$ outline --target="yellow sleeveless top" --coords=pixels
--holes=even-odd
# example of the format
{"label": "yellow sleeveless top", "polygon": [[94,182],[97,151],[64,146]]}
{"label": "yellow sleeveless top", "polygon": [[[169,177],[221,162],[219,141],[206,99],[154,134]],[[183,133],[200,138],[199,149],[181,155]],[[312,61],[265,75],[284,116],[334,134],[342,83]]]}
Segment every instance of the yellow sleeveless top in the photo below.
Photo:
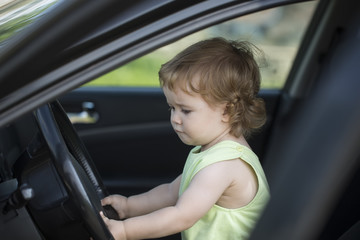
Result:
{"label": "yellow sleeveless top", "polygon": [[205,167],[217,162],[240,158],[251,166],[256,174],[258,182],[258,190],[253,200],[245,206],[235,209],[229,209],[216,205],[211,208],[208,213],[190,228],[181,233],[183,240],[238,240],[247,239],[257,220],[270,197],[268,184],[264,172],[256,154],[248,148],[236,142],[227,140],[217,144],[203,152],[200,152],[200,146],[193,148],[190,152],[184,167],[179,193],[180,196],[187,188],[195,174]]}

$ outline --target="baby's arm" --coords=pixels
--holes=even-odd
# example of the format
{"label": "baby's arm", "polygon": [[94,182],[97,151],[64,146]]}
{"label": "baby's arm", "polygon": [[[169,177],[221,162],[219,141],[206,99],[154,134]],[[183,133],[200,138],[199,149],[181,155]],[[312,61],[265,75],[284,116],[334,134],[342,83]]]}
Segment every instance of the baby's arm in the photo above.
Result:
{"label": "baby's arm", "polygon": [[233,179],[228,173],[229,171],[229,165],[224,162],[220,162],[209,166],[200,171],[193,179],[187,189],[178,200],[175,206],[169,206],[146,215],[130,218],[124,221],[116,221],[105,219],[104,220],[116,239],[139,239],[160,237],[170,235],[184,230],[190,227],[197,222],[200,218],[206,214],[209,210],[218,200],[227,187],[232,183]]}
{"label": "baby's arm", "polygon": [[168,184],[164,184],[160,185],[145,193],[137,195],[132,196],[127,198],[123,196],[119,195],[112,195],[107,197],[102,200],[102,205],[112,205],[117,211],[121,219],[126,218],[142,215],[146,214],[165,207],[175,205],[178,198],[178,195],[181,178],[181,174],[172,182]]}

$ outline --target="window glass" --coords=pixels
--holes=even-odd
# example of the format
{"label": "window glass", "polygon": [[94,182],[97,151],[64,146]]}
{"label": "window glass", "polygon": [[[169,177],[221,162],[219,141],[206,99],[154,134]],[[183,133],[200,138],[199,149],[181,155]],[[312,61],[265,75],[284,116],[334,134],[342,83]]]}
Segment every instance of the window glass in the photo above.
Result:
{"label": "window glass", "polygon": [[272,88],[278,89],[282,88],[288,75],[302,38],[316,6],[317,1],[287,5],[255,13],[213,26],[188,36],[178,41],[163,47],[151,53],[129,63],[87,84],[87,86],[159,86],[158,73],[160,66],[188,46],[198,41],[205,39],[219,36],[233,40],[243,40],[250,41],[263,51],[265,56],[266,64],[260,63],[262,76],[262,88]]}
{"label": "window glass", "polygon": [[18,32],[26,26],[33,22],[39,17],[41,17],[45,10],[57,2],[57,0],[0,0],[0,46],[6,43],[6,40]]}

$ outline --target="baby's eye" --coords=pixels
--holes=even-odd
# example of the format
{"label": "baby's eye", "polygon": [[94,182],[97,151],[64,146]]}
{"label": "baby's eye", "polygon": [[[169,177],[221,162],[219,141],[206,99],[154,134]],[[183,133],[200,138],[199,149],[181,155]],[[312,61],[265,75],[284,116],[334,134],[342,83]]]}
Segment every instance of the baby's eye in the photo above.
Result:
{"label": "baby's eye", "polygon": [[185,114],[187,114],[191,113],[191,110],[182,109],[181,111]]}

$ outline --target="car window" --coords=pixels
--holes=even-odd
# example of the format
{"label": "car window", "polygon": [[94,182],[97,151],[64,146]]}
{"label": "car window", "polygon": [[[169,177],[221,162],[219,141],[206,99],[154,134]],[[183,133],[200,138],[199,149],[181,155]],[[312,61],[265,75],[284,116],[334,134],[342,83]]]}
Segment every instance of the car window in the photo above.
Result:
{"label": "car window", "polygon": [[264,61],[259,59],[259,64],[261,68],[262,78],[262,88],[282,89],[291,67],[300,43],[312,16],[318,1],[312,1],[282,6],[254,13],[219,24],[200,31],[150,53],[131,62],[85,85],[86,86],[127,86],[154,87],[159,86],[158,73],[160,66],[186,47],[198,41],[205,39],[219,36],[233,40],[244,40],[252,42],[263,51]]}

